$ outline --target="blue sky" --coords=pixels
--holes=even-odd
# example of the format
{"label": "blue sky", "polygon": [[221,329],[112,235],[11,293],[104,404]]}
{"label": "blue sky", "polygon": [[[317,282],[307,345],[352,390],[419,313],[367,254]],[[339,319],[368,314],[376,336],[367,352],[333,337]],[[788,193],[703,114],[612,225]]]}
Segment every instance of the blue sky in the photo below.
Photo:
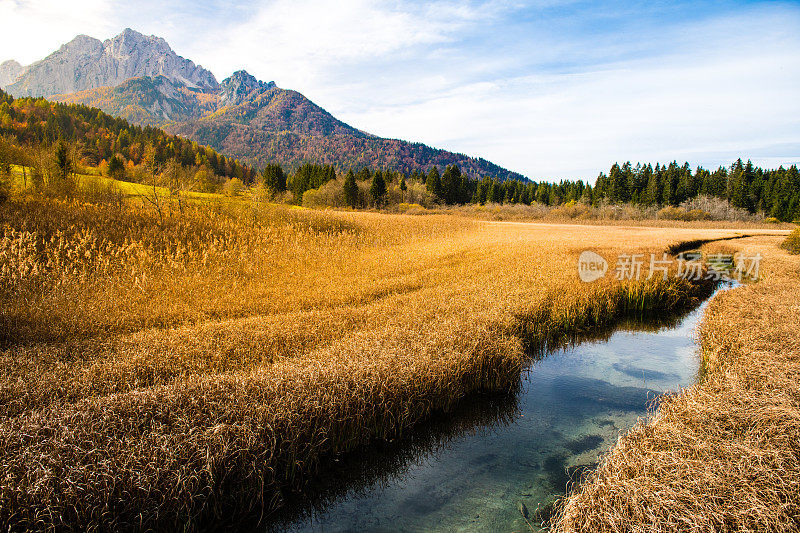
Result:
{"label": "blue sky", "polygon": [[486,158],[535,179],[592,178],[616,161],[684,161],[709,167],[727,163],[740,156],[771,167],[800,161],[800,2],[592,2],[545,0],[537,2],[370,2],[363,0],[274,0],[254,2],[89,0],[70,2],[55,0],[0,0],[0,57],[29,62],[42,57],[79,32],[105,39],[128,27],[165,37],[177,52],[210,69],[220,80],[241,67],[284,88],[296,89],[355,127],[380,135],[417,141]]}

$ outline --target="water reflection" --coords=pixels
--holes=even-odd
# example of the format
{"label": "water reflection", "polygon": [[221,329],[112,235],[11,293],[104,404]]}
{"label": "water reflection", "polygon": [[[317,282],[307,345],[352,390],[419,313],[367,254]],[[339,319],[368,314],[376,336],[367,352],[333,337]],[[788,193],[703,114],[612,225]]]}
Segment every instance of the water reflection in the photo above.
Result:
{"label": "water reflection", "polygon": [[266,518],[266,529],[280,531],[289,529],[291,524],[318,516],[344,495],[351,497],[363,496],[376,489],[384,488],[401,481],[409,470],[420,467],[429,458],[447,447],[453,440],[468,436],[480,438],[515,422],[519,418],[518,389],[504,393],[492,394],[476,394],[465,399],[448,413],[439,413],[402,437],[388,442],[377,440],[369,447],[356,453],[343,455],[327,464],[323,474],[310,483],[302,493],[285,493],[286,507]]}
{"label": "water reflection", "polygon": [[601,453],[640,418],[657,395],[693,383],[699,366],[693,339],[701,308],[682,315],[663,317],[641,317],[586,339],[572,339],[546,354],[532,354],[532,365],[524,372],[516,389],[504,395],[472,395],[450,412],[436,416],[395,442],[377,442],[369,449],[336,459],[300,494],[286,494],[287,507],[260,520],[259,530],[294,531],[529,531],[520,509],[524,505],[531,522],[540,522],[548,516],[552,503],[582,471],[595,465]]}

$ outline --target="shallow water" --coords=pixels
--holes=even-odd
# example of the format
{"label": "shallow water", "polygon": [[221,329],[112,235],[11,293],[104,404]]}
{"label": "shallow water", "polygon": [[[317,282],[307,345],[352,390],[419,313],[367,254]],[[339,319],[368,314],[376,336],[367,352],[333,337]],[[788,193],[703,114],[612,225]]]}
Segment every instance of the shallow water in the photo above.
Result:
{"label": "shallow water", "polygon": [[270,517],[281,521],[280,530],[333,532],[344,531],[531,531],[521,515],[520,504],[526,505],[532,523],[538,524],[537,511],[546,514],[548,506],[584,468],[596,465],[600,453],[605,451],[646,412],[652,400],[660,394],[693,384],[698,374],[699,361],[694,336],[704,305],[682,317],[667,319],[667,325],[641,321],[628,323],[603,339],[584,342],[569,348],[557,350],[532,363],[522,378],[519,390],[509,395],[470,398],[451,413],[433,420],[397,442],[375,445],[375,449],[346,458],[282,517]]}

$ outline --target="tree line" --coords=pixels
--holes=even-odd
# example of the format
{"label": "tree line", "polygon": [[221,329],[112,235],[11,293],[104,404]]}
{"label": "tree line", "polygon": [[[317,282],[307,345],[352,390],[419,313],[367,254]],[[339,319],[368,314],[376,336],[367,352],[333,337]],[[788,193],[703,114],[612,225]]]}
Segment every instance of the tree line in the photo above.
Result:
{"label": "tree line", "polygon": [[[390,184],[396,183],[403,193],[413,183],[416,191],[421,185],[434,202],[448,205],[498,203],[559,205],[575,201],[596,206],[603,202],[646,206],[675,206],[702,195],[724,199],[735,207],[789,221],[800,219],[800,175],[796,166],[764,169],[739,159],[729,167],[720,167],[712,172],[698,166],[693,170],[688,163],[649,164],[614,163],[608,173],[601,173],[593,185],[582,180],[562,180],[557,183],[489,177],[473,180],[456,165],[431,166],[426,174],[415,168],[409,174],[399,170],[352,168],[342,177],[333,165],[302,163],[292,174],[276,163],[269,164],[260,172],[210,148],[152,127],[139,127],[88,106],[50,102],[42,98],[15,98],[0,90],[0,165],[8,172],[10,163],[28,166],[53,166],[52,174],[63,173],[64,158],[100,168],[111,177],[136,181],[159,172],[191,181],[202,190],[217,192],[228,182],[250,185],[260,182],[275,193],[291,192],[295,202],[300,204],[305,191],[318,189],[330,181],[342,178],[342,188],[347,204],[354,208],[385,205]],[[368,183],[369,201],[359,191],[358,182]]]}
{"label": "tree line", "polygon": [[729,167],[720,167],[712,172],[701,167],[692,170],[688,163],[680,166],[675,162],[665,165],[637,164],[634,168],[629,161],[622,165],[614,164],[608,174],[602,173],[597,179],[592,196],[593,199],[605,199],[617,203],[631,203],[644,206],[661,205],[678,205],[702,194],[727,200],[735,207],[745,209],[752,213],[761,212],[783,221],[791,221],[800,218],[800,175],[796,165],[770,170],[757,167],[750,162],[739,159]]}
{"label": "tree line", "polygon": [[[369,189],[374,204],[379,206],[385,199],[387,184],[398,182],[400,190],[405,191],[408,183],[420,182],[435,201],[446,205],[499,203],[529,205],[536,203],[553,206],[574,202],[597,206],[602,203],[631,204],[646,207],[676,206],[702,195],[726,200],[733,206],[753,213],[760,212],[783,221],[800,220],[800,174],[796,165],[770,170],[761,168],[739,159],[729,167],[720,167],[712,172],[698,166],[693,171],[688,163],[650,164],[614,164],[608,173],[600,173],[594,185],[581,180],[562,180],[557,183],[522,180],[499,180],[495,178],[472,179],[462,173],[457,165],[448,165],[442,172],[435,165],[425,174],[417,171],[407,174],[397,171],[362,168],[355,173],[350,169],[345,176],[342,185],[348,205],[355,208],[365,206],[357,193],[356,183],[370,181]],[[280,173],[291,184],[296,201],[300,203],[303,192],[320,186],[337,177],[333,166],[305,164],[292,178]],[[277,172],[274,165],[265,170],[265,183],[270,184],[267,174]]]}

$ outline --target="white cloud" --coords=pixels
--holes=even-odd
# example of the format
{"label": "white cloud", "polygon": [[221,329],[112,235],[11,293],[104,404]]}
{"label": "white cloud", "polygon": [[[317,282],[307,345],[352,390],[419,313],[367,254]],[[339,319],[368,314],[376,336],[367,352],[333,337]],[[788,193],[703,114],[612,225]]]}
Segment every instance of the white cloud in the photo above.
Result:
{"label": "white cloud", "polygon": [[321,79],[336,69],[379,58],[386,60],[397,54],[404,54],[415,47],[446,42],[466,26],[479,20],[490,11],[487,5],[476,6],[455,2],[440,2],[417,6],[393,1],[340,0],[333,4],[325,0],[276,0],[262,4],[247,22],[221,28],[203,51],[204,60],[213,70],[227,74],[238,64],[258,76],[276,80],[282,86],[308,90],[322,84]]}
{"label": "white cloud", "polygon": [[23,64],[28,64],[44,57],[79,34],[84,34],[92,36],[104,35],[111,30],[112,7],[110,0],[0,0],[0,61],[15,59]]}
{"label": "white cloud", "polygon": [[[342,118],[363,129],[386,136],[418,140],[447,149],[478,155],[535,178],[578,177],[592,179],[615,160],[650,161],[686,160],[711,166],[743,156],[765,165],[800,162],[800,70],[800,41],[791,31],[799,19],[796,12],[724,19],[703,27],[685,26],[658,36],[675,44],[673,53],[573,70],[568,73],[520,75],[458,85],[453,82],[411,102],[398,93],[396,106],[371,100],[341,112]],[[429,79],[416,83],[417,87],[436,86],[444,73],[438,72]]]}
{"label": "white cloud", "polygon": [[[415,105],[379,108],[345,117],[366,130],[388,136],[417,139],[430,144],[481,156],[533,177],[572,177],[593,178],[615,160],[665,161],[686,159],[693,163],[718,164],[739,156],[759,158],[759,152],[773,145],[784,145],[790,150],[800,143],[800,76],[787,66],[800,63],[800,54],[757,55],[688,65],[677,62],[669,65],[643,62],[583,74],[533,76],[497,83],[476,83]],[[788,153],[785,157],[800,159],[800,153]]]}

